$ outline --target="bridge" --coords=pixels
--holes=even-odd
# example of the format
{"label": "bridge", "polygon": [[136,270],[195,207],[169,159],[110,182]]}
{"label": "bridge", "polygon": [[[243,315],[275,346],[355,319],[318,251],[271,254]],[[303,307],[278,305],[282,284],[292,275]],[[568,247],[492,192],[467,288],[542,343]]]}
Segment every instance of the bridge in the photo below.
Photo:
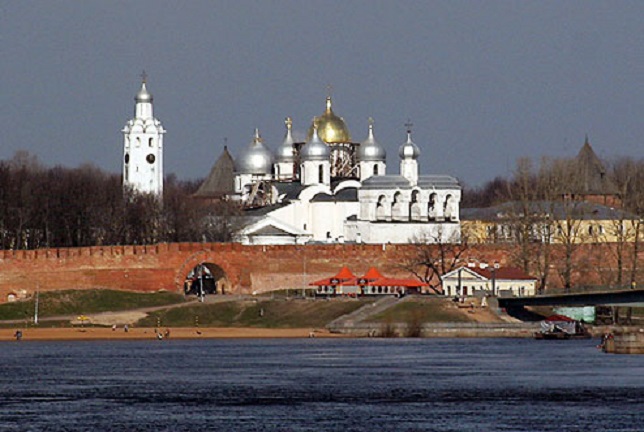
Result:
{"label": "bridge", "polygon": [[644,288],[637,288],[633,289],[627,288],[610,289],[605,287],[599,288],[579,288],[569,291],[558,290],[534,296],[498,298],[499,306],[505,308],[515,308],[527,306],[629,306],[635,307],[640,306],[644,306]]}

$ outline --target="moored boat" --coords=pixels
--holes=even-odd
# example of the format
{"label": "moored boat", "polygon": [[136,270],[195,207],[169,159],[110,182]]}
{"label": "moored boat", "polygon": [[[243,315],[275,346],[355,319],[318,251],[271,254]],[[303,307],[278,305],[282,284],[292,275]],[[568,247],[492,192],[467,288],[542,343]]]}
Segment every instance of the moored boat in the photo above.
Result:
{"label": "moored boat", "polygon": [[554,315],[547,318],[541,322],[541,327],[540,331],[534,333],[535,339],[566,340],[567,339],[590,339],[592,336],[582,322],[570,318],[563,315]]}

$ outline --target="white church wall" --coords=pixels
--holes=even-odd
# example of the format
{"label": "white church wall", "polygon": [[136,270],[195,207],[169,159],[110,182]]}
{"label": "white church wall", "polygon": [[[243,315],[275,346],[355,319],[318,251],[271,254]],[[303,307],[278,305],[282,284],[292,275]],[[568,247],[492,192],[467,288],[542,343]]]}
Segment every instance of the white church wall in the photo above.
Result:
{"label": "white church wall", "polygon": [[371,244],[379,244],[384,243],[401,244],[410,243],[417,239],[425,239],[431,243],[438,243],[439,237],[443,243],[458,243],[460,240],[460,224],[432,223],[373,223],[365,221],[347,221],[345,224],[345,237],[347,241],[358,241]]}
{"label": "white church wall", "polygon": [[381,161],[360,161],[359,164],[360,181],[363,181],[373,176],[381,176],[386,175],[386,164]]}
{"label": "white church wall", "polygon": [[271,218],[279,220],[287,224],[298,228],[306,231],[304,225],[306,220],[303,213],[301,202],[298,200],[293,200],[288,205],[281,207],[277,208],[268,214]]}

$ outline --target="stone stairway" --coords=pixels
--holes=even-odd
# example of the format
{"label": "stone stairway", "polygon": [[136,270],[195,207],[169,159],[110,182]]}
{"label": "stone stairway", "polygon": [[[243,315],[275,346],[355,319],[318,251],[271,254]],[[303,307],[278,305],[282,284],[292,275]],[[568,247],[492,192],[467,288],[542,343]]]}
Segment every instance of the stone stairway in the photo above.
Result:
{"label": "stone stairway", "polygon": [[391,307],[402,300],[394,297],[388,296],[377,299],[350,313],[335,319],[326,326],[327,329],[332,332],[338,332],[345,328],[350,327],[365,320],[371,316],[379,313]]}

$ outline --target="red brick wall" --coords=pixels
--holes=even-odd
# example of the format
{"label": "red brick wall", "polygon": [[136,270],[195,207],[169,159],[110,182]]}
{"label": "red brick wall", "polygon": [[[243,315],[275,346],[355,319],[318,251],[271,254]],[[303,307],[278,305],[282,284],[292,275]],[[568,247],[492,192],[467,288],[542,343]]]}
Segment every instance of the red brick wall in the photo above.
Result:
{"label": "red brick wall", "polygon": [[[107,288],[142,291],[168,290],[182,292],[184,278],[194,266],[202,262],[214,263],[221,267],[226,274],[235,293],[248,293],[287,288],[301,288],[303,284],[335,274],[345,264],[358,276],[363,274],[372,266],[378,267],[386,276],[409,278],[409,274],[399,267],[405,256],[414,252],[414,245],[317,245],[295,246],[245,246],[234,243],[174,243],[148,246],[117,246],[19,251],[0,250],[0,302],[5,302],[9,293],[25,290],[29,296],[37,289],[44,290]],[[509,252],[504,245],[478,245],[463,255],[463,261],[473,258],[480,262],[497,263],[508,266]]]}

